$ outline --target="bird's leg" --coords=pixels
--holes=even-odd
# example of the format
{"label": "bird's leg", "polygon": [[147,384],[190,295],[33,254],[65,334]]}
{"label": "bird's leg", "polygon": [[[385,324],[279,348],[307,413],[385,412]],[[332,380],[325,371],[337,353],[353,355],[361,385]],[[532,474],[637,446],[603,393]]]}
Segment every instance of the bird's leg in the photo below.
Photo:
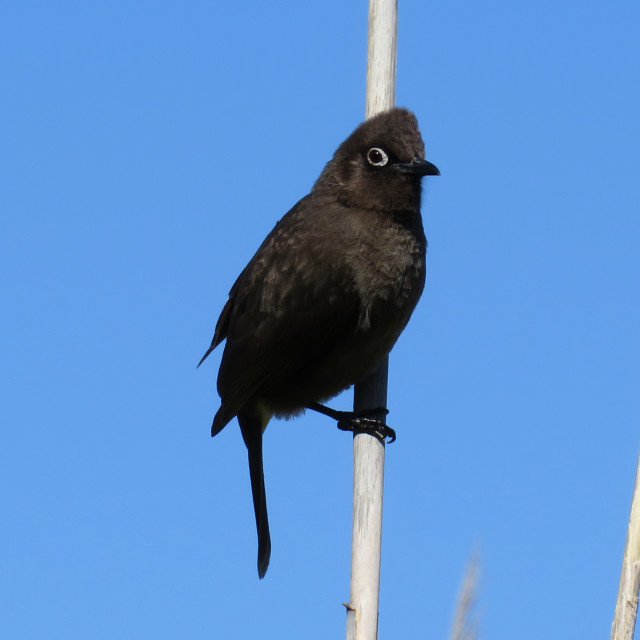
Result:
{"label": "bird's leg", "polygon": [[336,410],[316,402],[308,404],[306,408],[317,412],[327,416],[337,421],[338,428],[345,431],[362,432],[374,435],[382,439],[389,438],[389,443],[395,442],[396,437],[395,430],[384,423],[378,416],[388,414],[388,409],[383,407],[372,409],[363,410],[357,413],[353,412]]}

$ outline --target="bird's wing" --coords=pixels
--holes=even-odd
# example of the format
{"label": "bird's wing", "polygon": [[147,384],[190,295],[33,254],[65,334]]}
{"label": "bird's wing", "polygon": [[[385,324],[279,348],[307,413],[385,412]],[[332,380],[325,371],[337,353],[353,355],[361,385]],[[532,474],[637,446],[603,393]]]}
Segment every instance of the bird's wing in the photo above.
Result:
{"label": "bird's wing", "polygon": [[198,368],[216,347],[228,337],[230,318],[236,305],[236,296],[240,294],[239,304],[243,307],[245,303],[245,299],[256,293],[251,285],[247,289],[247,282],[260,285],[261,278],[271,277],[271,282],[279,276],[273,268],[280,257],[281,261],[286,261],[286,250],[292,258],[300,244],[291,240],[292,230],[300,228],[301,224],[299,213],[303,204],[309,197],[309,195],[298,202],[276,225],[272,231],[265,239],[252,259],[237,279],[230,291],[229,297],[217,321],[211,344],[199,362],[196,368]]}
{"label": "bird's wing", "polygon": [[233,297],[230,295],[218,319],[211,344],[199,362],[196,368],[198,368],[210,354],[227,336],[229,318],[234,302]]}
{"label": "bird's wing", "polygon": [[[303,374],[305,369],[312,366],[339,346],[340,341],[356,329],[360,302],[340,253],[325,244],[333,239],[326,227],[326,217],[314,212],[314,218],[298,214],[299,203],[273,230],[235,283],[228,302],[220,318],[216,332],[219,341],[226,335],[227,341],[217,384],[227,415],[235,415],[245,403],[287,380]],[[217,343],[214,335],[213,347]]]}

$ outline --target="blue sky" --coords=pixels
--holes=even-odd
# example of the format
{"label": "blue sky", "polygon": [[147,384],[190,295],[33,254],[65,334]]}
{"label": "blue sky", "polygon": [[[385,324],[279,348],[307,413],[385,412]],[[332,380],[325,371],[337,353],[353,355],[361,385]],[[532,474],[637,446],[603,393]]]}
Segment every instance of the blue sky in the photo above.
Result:
{"label": "blue sky", "polygon": [[[364,115],[367,7],[365,2],[285,3],[25,2],[0,9],[0,171],[1,418],[4,440],[0,452],[1,563],[0,610],[4,638],[342,638],[349,590],[352,442],[327,419],[314,415],[270,425],[265,437],[265,469],[273,539],[272,563],[264,581],[255,574],[256,543],[245,450],[235,422],[212,441],[208,428],[219,403],[214,386],[220,352],[196,372],[231,284],[277,219],[308,191],[324,164]],[[445,638],[465,564],[474,547],[480,550],[482,569],[479,609],[483,638],[607,638],[614,607],[640,437],[640,231],[639,6],[630,2],[424,2],[400,0],[397,103],[416,112],[431,159],[443,175],[426,181],[423,214],[429,245],[427,283],[423,299],[391,356],[389,406],[399,440],[387,449],[380,626],[380,638]],[[349,391],[333,404],[348,408]]]}

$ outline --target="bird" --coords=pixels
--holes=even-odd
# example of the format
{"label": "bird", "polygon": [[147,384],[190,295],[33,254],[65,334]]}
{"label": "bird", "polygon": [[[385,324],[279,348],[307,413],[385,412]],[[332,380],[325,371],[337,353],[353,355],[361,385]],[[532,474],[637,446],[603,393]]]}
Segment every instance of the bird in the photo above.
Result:
{"label": "bird", "polygon": [[425,281],[427,244],[421,217],[421,177],[441,175],[437,167],[425,159],[424,145],[415,115],[405,108],[393,108],[365,120],[338,147],[310,191],[278,221],[234,283],[216,325],[213,338],[198,367],[220,343],[226,340],[216,383],[222,403],[213,420],[211,435],[215,436],[236,416],[247,449],[258,541],[258,575],[262,580],[269,566],[271,547],[263,468],[263,433],[271,418],[292,418],[311,408],[338,418],[347,414],[324,407],[323,403],[372,373],[387,356],[406,325],[422,293]]}

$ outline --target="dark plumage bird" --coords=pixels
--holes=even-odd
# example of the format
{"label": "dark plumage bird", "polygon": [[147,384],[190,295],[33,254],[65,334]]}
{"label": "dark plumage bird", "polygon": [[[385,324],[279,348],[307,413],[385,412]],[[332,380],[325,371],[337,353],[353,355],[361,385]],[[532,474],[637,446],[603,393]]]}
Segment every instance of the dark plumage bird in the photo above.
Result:
{"label": "dark plumage bird", "polygon": [[222,403],[212,423],[213,437],[237,416],[248,454],[258,538],[258,573],[262,579],[268,567],[271,548],[263,475],[262,434],[272,416],[288,418],[332,397],[371,373],[390,351],[411,316],[424,287],[426,242],[420,212],[422,176],[440,174],[436,167],[424,159],[424,146],[414,114],[398,107],[365,121],[341,144],[308,195],[301,199],[276,225],[236,281],[219,318],[211,345],[201,361],[226,338],[217,384]]}

